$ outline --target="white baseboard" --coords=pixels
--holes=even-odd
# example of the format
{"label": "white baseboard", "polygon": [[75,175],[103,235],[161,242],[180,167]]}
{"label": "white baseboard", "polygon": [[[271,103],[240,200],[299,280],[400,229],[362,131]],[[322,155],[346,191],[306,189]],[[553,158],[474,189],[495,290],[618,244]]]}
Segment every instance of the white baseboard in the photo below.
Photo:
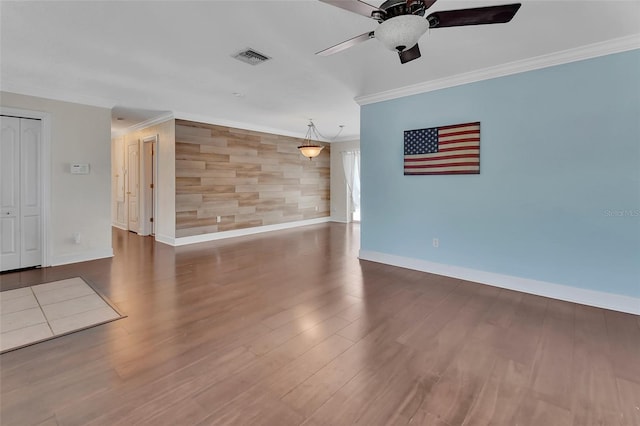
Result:
{"label": "white baseboard", "polygon": [[197,243],[237,237],[293,228],[329,222],[331,217],[323,217],[314,219],[277,224],[227,231],[218,232],[186,237],[170,238],[156,235],[156,240],[173,246],[180,246]]}
{"label": "white baseboard", "polygon": [[126,231],[128,231],[127,225],[114,222],[113,224],[112,222],[112,226],[119,229]]}
{"label": "white baseboard", "polygon": [[519,277],[455,266],[389,254],[372,251],[360,250],[359,257],[361,259],[445,276],[517,291],[611,310],[640,315],[640,298],[574,287]]}
{"label": "white baseboard", "polygon": [[341,223],[347,224],[350,223],[347,219],[343,218],[341,218],[331,217],[330,221],[332,222]]}
{"label": "white baseboard", "polygon": [[162,243],[173,246],[175,246],[175,238],[156,233],[155,236],[155,240]]}
{"label": "white baseboard", "polygon": [[79,253],[75,253],[57,256],[54,255],[52,258],[51,266],[58,266],[68,264],[88,261],[112,257],[114,256],[113,251],[110,247],[109,249],[99,249],[84,251]]}

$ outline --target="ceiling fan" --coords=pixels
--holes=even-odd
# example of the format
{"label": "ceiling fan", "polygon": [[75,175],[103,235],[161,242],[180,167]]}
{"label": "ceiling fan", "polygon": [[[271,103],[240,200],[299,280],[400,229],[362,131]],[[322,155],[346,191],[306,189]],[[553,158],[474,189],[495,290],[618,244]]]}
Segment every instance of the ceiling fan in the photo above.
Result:
{"label": "ceiling fan", "polygon": [[503,23],[509,22],[521,6],[521,3],[434,12],[424,18],[425,13],[437,0],[387,0],[379,8],[359,0],[320,0],[320,1],[376,20],[380,24],[376,30],[368,32],[318,52],[317,55],[326,56],[339,52],[371,38],[375,38],[382,42],[388,49],[398,52],[402,64],[421,57],[418,41],[423,34],[430,28],[438,28]]}

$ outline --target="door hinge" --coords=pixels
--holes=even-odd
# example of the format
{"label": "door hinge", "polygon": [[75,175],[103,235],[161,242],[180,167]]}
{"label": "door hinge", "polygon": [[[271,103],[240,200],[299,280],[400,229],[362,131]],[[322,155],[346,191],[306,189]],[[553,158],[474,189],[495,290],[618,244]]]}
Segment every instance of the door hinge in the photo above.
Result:
{"label": "door hinge", "polygon": [[150,188],[153,189],[154,188],[154,184],[152,184],[154,183],[150,184]]}
{"label": "door hinge", "polygon": [[152,218],[150,218],[150,222],[153,222],[155,220]]}

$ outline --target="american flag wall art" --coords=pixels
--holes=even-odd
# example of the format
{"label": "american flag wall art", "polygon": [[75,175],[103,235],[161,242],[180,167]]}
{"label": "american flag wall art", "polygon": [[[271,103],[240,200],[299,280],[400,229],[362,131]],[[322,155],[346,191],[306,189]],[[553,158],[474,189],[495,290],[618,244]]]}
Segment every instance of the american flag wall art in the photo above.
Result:
{"label": "american flag wall art", "polygon": [[480,174],[480,122],[462,124],[404,131],[404,175],[468,174]]}

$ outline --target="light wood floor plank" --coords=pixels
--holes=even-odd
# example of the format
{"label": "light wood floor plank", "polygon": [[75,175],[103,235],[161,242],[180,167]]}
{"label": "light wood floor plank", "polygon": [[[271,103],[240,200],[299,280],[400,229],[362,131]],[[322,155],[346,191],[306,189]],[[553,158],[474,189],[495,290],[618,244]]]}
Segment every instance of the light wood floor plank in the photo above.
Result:
{"label": "light wood floor plank", "polygon": [[532,390],[541,398],[550,403],[570,410],[572,389],[571,374],[574,357],[574,324],[573,311],[576,306],[555,300],[551,300],[548,307],[542,336],[538,351],[532,385]]}
{"label": "light wood floor plank", "polygon": [[619,424],[621,417],[621,405],[619,400],[616,380],[610,360],[609,346],[595,343],[599,340],[606,341],[607,335],[605,317],[602,310],[585,306],[579,305],[575,307],[575,337],[574,354],[572,366],[572,388],[574,420],[574,425],[586,425]]}
{"label": "light wood floor plank", "polygon": [[640,362],[638,362],[640,351],[640,328],[635,327],[632,320],[637,318],[637,316],[618,312],[608,311],[604,311],[606,322],[609,347],[613,365],[616,375],[623,379],[632,381],[636,383],[640,383]]}
{"label": "light wood floor plank", "polygon": [[80,276],[109,298],[128,318],[0,355],[0,421],[1,425],[175,425],[244,424],[328,426],[389,425],[473,426],[478,425],[640,426],[640,324],[638,317],[390,266],[358,260],[359,226],[332,223],[174,248],[119,230],[113,230],[114,258],[1,275],[0,288],[6,290]]}

